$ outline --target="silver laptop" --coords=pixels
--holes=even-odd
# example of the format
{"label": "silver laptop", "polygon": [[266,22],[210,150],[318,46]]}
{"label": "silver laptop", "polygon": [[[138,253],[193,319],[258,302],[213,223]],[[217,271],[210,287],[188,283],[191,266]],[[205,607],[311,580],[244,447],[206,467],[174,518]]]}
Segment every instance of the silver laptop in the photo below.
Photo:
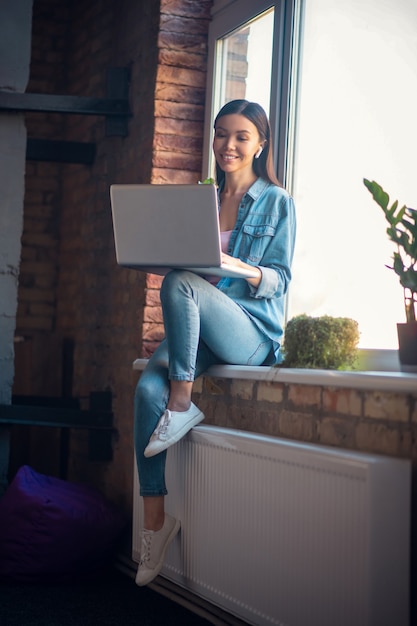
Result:
{"label": "silver laptop", "polygon": [[221,250],[216,189],[214,185],[200,184],[189,185],[177,184],[154,185],[117,184],[110,186],[110,193],[117,264],[122,266],[164,275],[169,269],[184,268],[205,275],[236,277],[256,277],[259,272],[221,263]]}

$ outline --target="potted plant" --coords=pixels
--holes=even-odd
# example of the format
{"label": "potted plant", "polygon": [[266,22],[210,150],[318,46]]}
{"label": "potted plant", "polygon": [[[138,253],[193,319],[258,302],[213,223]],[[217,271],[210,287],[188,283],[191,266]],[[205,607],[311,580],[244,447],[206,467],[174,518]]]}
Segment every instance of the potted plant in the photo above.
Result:
{"label": "potted plant", "polygon": [[404,365],[417,365],[417,323],[416,319],[417,297],[417,210],[409,208],[404,205],[400,209],[397,199],[390,205],[390,197],[377,182],[364,179],[364,184],[372,195],[374,200],[382,209],[389,225],[386,231],[388,236],[396,245],[396,250],[393,254],[393,264],[386,266],[397,274],[404,291],[405,323],[397,323],[397,328],[399,344],[399,355],[400,363]]}
{"label": "potted plant", "polygon": [[349,318],[328,316],[312,317],[303,314],[295,316],[286,325],[283,349],[284,353],[284,361],[278,367],[318,369],[351,370],[355,368],[358,354],[359,330],[357,321]]}

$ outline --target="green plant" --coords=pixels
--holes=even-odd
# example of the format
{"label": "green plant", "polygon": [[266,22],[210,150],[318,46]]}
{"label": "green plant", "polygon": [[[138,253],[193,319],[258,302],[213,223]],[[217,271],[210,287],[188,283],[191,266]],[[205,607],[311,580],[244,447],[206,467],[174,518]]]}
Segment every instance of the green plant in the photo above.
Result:
{"label": "green plant", "polygon": [[397,199],[389,206],[390,200],[389,196],[377,182],[363,179],[364,184],[372,195],[374,200],[382,209],[389,224],[386,231],[388,236],[397,246],[397,250],[393,254],[393,266],[387,266],[397,274],[404,291],[404,301],[406,318],[407,322],[416,322],[417,286],[417,211],[406,206],[398,207]]}
{"label": "green plant", "polygon": [[357,358],[357,347],[359,340],[359,333],[358,324],[354,319],[339,317],[323,316],[314,318],[303,314],[292,318],[286,325],[283,349],[284,353],[284,361],[281,365],[285,367],[293,367],[315,369],[337,369],[342,370],[353,369]]}

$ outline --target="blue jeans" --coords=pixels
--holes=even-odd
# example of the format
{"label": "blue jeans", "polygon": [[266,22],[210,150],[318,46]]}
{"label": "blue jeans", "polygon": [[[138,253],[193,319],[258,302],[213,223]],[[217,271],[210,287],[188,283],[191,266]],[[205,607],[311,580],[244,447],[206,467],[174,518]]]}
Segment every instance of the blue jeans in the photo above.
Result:
{"label": "blue jeans", "polygon": [[201,276],[185,270],[175,270],[165,276],[160,293],[166,337],[152,355],[137,385],[134,404],[134,426],[135,448],[142,496],[153,496],[166,495],[165,474],[166,451],[149,458],[144,457],[143,452],[168,403],[170,380],[193,381],[214,363],[225,363],[239,365],[262,365],[270,353],[272,346],[271,340],[263,334],[240,306]]}

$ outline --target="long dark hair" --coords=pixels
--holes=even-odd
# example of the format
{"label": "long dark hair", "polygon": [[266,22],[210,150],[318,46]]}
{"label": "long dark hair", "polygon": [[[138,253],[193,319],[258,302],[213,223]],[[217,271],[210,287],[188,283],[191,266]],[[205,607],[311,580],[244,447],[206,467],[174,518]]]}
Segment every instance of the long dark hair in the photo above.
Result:
{"label": "long dark hair", "polygon": [[[282,185],[276,176],[272,153],[271,130],[268,118],[265,111],[259,104],[242,99],[229,101],[221,108],[214,121],[214,129],[216,130],[217,123],[223,116],[231,114],[241,114],[254,124],[258,131],[260,137],[265,143],[261,155],[256,160],[254,157],[252,166],[255,174],[271,183],[282,187]],[[222,187],[225,177],[225,173],[216,163],[216,178],[217,184]]]}

